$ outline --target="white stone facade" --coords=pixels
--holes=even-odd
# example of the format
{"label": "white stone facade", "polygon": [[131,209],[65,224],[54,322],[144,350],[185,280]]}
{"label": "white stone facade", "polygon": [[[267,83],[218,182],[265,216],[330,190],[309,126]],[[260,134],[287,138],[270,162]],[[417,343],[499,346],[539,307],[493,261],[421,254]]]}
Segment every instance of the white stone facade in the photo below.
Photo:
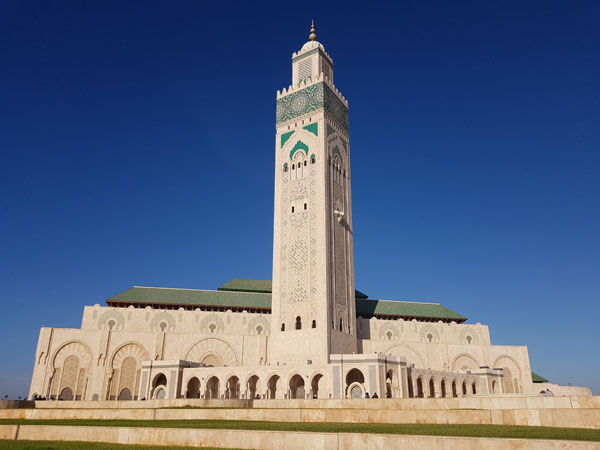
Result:
{"label": "white stone facade", "polygon": [[[494,393],[538,393],[532,381],[527,347],[491,345],[488,328],[480,324],[464,324],[459,320],[409,319],[397,316],[357,316],[354,281],[348,103],[333,84],[333,62],[320,43],[311,40],[292,56],[292,85],[278,94],[275,152],[275,181],[273,279],[270,307],[176,304],[145,302],[108,306],[85,306],[81,329],[41,328],[29,396],[82,400],[119,400],[161,398],[346,398],[377,394],[381,397],[450,397]],[[248,293],[246,299],[251,304],[257,294]]]}

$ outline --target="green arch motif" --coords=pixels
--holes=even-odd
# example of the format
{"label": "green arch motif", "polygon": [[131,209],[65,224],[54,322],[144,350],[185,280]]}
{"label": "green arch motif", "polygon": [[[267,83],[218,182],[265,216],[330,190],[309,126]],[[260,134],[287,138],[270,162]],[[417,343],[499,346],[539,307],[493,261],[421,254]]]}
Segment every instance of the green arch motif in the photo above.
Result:
{"label": "green arch motif", "polygon": [[291,151],[290,154],[290,160],[294,159],[293,158],[293,156],[297,150],[301,149],[305,151],[306,155],[308,155],[309,149],[309,148],[306,144],[299,140],[294,146]]}

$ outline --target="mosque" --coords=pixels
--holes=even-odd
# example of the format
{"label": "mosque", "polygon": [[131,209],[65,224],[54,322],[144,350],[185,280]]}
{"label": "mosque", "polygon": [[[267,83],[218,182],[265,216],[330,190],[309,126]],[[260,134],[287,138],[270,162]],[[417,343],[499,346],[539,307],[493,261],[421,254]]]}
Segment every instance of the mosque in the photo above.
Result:
{"label": "mosque", "polygon": [[348,101],[335,86],[333,61],[317,38],[313,26],[308,40],[292,58],[292,84],[276,95],[275,188],[272,281],[234,279],[214,290],[179,289],[136,286],[107,299],[105,305],[85,306],[80,329],[41,328],[29,396],[68,400],[129,400],[195,398],[295,399],[302,398],[361,398],[368,395],[382,397],[455,397],[515,393],[540,393],[550,387],[556,395],[590,395],[589,389],[554,385],[531,372],[527,346],[492,345],[487,325],[465,323],[467,318],[437,303],[376,300],[355,289],[354,276]]}

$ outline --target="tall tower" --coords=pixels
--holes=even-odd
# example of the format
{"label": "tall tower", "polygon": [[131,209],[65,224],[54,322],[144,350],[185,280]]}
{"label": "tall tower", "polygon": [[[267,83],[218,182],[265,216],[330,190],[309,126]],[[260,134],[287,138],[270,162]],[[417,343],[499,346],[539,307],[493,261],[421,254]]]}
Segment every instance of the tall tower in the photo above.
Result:
{"label": "tall tower", "polygon": [[317,41],[313,24],[308,42],[296,53],[292,54],[292,85],[277,94],[275,157],[275,186],[272,321],[269,355],[270,364],[296,363],[305,364],[309,361],[327,363],[331,353],[352,353],[357,351],[350,176],[348,102],[333,85],[333,62],[321,43]]}

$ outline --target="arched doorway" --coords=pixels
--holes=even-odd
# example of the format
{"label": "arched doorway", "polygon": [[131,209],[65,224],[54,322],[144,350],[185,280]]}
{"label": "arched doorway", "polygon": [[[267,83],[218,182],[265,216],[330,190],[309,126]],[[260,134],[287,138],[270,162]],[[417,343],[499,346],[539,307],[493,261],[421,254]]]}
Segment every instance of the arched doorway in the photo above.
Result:
{"label": "arched doorway", "polygon": [[269,378],[268,383],[268,398],[271,399],[275,399],[277,398],[277,394],[278,386],[280,378],[278,375],[274,375]]}
{"label": "arched doorway", "polygon": [[477,393],[477,386],[475,380],[472,384],[472,391],[473,395],[476,395]]}
{"label": "arched doorway", "polygon": [[504,378],[503,376],[504,384],[504,392],[507,393],[514,393],[515,391],[513,381],[513,376],[511,370],[507,367],[503,367],[503,372]]}
{"label": "arched doorway", "polygon": [[458,397],[457,390],[457,384],[456,380],[453,380],[452,383],[452,396],[454,397]]}
{"label": "arched doorway", "polygon": [[311,385],[312,399],[318,399],[319,397],[319,385],[320,381],[323,377],[323,375],[321,374],[317,374],[312,378]]}
{"label": "arched doorway", "polygon": [[217,377],[213,376],[207,381],[206,386],[205,398],[210,399],[215,399],[219,398],[219,380]]}
{"label": "arched doorway", "polygon": [[350,398],[356,399],[357,398],[362,398],[364,394],[363,393],[363,389],[360,384],[356,383],[354,383],[350,386],[350,390],[349,394]]}
{"label": "arched doorway", "polygon": [[492,380],[491,386],[492,392],[493,393],[497,393],[497,384],[495,380]]}
{"label": "arched doorway", "polygon": [[388,370],[387,374],[386,375],[386,388],[385,397],[388,398],[393,398],[393,394],[394,374],[392,370]]}
{"label": "arched doorway", "polygon": [[165,375],[161,373],[156,375],[152,384],[153,391],[151,397],[155,399],[161,399],[166,398],[167,391],[166,390],[167,383],[167,379]]}
{"label": "arched doorway", "polygon": [[131,392],[128,388],[124,388],[124,390],[123,388],[119,394],[118,399],[119,400],[132,400],[132,397]]}
{"label": "arched doorway", "polygon": [[200,398],[200,382],[198,378],[197,377],[193,377],[188,381],[186,393],[186,398]]}
{"label": "arched doorway", "polygon": [[467,385],[466,381],[463,381],[462,387],[462,391],[463,395],[467,396]]}
{"label": "arched doorway", "polygon": [[226,384],[226,389],[225,398],[230,399],[238,399],[239,397],[240,386],[239,382],[239,378],[236,376],[231,376],[228,380]]}
{"label": "arched doorway", "polygon": [[[346,378],[346,394],[351,397],[358,391],[349,389],[352,384],[356,383],[360,385],[362,392],[364,389],[364,385],[365,379],[363,373],[359,369],[353,368],[347,373]],[[357,397],[352,397],[355,398]]]}
{"label": "arched doorway", "polygon": [[424,392],[423,379],[420,375],[417,380],[417,397],[419,398],[423,398],[425,397]]}
{"label": "arched doorway", "polygon": [[259,394],[257,393],[258,387],[259,377],[256,375],[254,375],[248,379],[247,386],[247,394],[249,399],[260,398]]}
{"label": "arched doorway", "polygon": [[441,380],[441,396],[442,398],[446,398],[447,396],[447,381],[445,378]]}
{"label": "arched doorway", "polygon": [[71,388],[69,387],[65,387],[61,392],[59,398],[59,400],[64,400],[68,401],[73,400],[73,392]]}
{"label": "arched doorway", "polygon": [[302,376],[296,373],[290,380],[289,386],[290,392],[290,399],[305,399],[305,385],[304,380]]}
{"label": "arched doorway", "polygon": [[431,398],[435,398],[436,394],[435,389],[435,382],[433,378],[432,377],[429,381],[429,397]]}

